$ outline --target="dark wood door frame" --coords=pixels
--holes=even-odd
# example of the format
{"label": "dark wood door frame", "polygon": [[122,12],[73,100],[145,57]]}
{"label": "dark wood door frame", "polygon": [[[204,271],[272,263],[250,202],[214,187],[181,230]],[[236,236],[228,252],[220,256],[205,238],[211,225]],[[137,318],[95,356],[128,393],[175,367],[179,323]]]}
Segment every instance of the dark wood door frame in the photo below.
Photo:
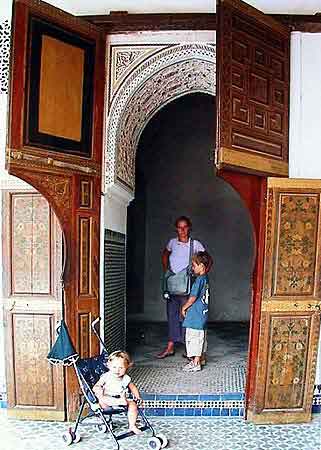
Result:
{"label": "dark wood door frame", "polygon": [[249,212],[253,226],[255,246],[255,252],[253,256],[252,287],[252,293],[250,313],[250,327],[247,369],[245,395],[245,413],[248,408],[253,397],[255,385],[256,369],[258,353],[260,311],[263,276],[264,250],[265,224],[266,200],[266,177],[261,177],[254,175],[242,173],[235,171],[222,170],[218,172],[218,176],[222,178],[231,185],[241,198]]}

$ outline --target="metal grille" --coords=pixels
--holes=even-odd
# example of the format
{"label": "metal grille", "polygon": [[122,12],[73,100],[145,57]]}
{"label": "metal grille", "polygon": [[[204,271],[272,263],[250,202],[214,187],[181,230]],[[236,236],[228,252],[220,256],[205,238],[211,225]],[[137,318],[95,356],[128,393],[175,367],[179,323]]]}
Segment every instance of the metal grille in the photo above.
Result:
{"label": "metal grille", "polygon": [[106,346],[109,352],[126,348],[126,255],[125,235],[120,233],[109,230],[105,230],[104,243],[104,337]]}

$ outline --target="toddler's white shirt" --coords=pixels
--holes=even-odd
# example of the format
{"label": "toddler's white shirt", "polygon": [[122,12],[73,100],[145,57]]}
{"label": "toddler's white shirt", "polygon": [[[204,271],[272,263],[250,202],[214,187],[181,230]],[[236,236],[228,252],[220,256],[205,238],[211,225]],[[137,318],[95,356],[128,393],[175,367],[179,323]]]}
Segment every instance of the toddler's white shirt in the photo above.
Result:
{"label": "toddler's white shirt", "polygon": [[103,389],[103,394],[111,396],[122,396],[126,391],[132,379],[126,374],[122,377],[118,377],[113,374],[109,371],[102,375],[98,383]]}

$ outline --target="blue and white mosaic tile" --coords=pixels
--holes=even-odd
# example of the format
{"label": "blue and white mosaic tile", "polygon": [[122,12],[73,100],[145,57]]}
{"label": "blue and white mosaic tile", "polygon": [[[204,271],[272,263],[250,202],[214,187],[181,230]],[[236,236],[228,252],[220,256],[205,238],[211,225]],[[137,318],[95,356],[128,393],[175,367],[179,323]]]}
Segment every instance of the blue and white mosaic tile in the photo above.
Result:
{"label": "blue and white mosaic tile", "polygon": [[[317,416],[310,423],[297,425],[276,425],[272,426],[250,424],[241,419],[229,420],[218,418],[199,418],[193,417],[175,418],[152,418],[152,424],[156,432],[165,434],[169,441],[168,449],[183,450],[320,450],[321,434],[321,416]],[[9,419],[0,411],[0,442],[5,444],[5,450],[62,450],[66,448],[61,437],[71,424],[59,422],[20,421]],[[71,448],[82,450],[116,449],[115,445],[109,435],[97,433],[91,424],[82,424],[80,430],[82,440],[77,444],[72,444]],[[145,432],[139,436],[134,436],[120,441],[120,450],[140,450],[148,448],[148,442],[149,432]],[[127,426],[123,420],[117,422],[119,432],[125,430]]]}

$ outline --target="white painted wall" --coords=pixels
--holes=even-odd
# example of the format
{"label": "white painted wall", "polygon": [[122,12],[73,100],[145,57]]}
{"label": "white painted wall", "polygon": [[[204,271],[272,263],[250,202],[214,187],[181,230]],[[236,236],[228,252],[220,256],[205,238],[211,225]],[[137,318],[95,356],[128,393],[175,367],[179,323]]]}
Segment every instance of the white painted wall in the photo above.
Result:
{"label": "white painted wall", "polygon": [[321,179],[321,34],[317,33],[302,33],[296,32],[292,33],[291,46],[291,69],[290,94],[290,178],[308,178]]}
{"label": "white painted wall", "polygon": [[[321,34],[317,33],[306,33],[294,32],[291,38],[291,69],[290,92],[290,131],[289,166],[291,178],[306,178],[321,179]],[[321,334],[320,332],[319,348],[316,380],[316,384],[321,384]]]}

